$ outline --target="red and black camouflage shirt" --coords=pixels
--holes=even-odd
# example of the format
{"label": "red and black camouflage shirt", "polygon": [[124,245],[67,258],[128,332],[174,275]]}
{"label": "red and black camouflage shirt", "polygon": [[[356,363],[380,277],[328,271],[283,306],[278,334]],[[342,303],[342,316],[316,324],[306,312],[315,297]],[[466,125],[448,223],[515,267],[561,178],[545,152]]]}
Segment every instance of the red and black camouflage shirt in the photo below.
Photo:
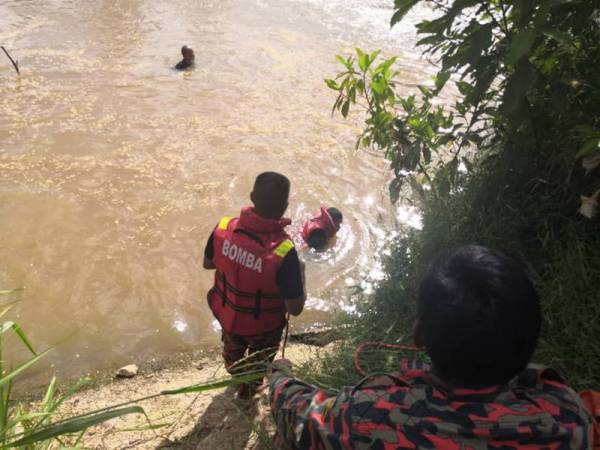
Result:
{"label": "red and black camouflage shirt", "polygon": [[340,449],[379,450],[420,448],[427,449],[591,449],[592,423],[591,418],[577,394],[564,384],[555,371],[529,368],[506,385],[479,388],[464,386],[451,388],[422,364],[403,362],[404,369],[398,373],[367,377],[356,386],[345,388],[335,395],[290,377],[285,372],[275,371],[270,378],[270,399],[273,417],[277,425],[276,443],[280,448],[336,450]]}

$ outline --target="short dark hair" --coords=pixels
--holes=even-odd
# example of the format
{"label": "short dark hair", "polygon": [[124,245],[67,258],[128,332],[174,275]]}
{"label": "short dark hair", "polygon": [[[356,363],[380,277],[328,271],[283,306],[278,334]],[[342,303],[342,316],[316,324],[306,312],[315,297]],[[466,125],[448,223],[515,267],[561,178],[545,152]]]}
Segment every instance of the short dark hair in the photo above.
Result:
{"label": "short dark hair", "polygon": [[334,207],[330,207],[326,209],[328,213],[334,221],[339,222],[341,223],[343,220],[343,216],[340,210]]}
{"label": "short dark hair", "polygon": [[290,189],[290,182],[288,178],[281,174],[274,172],[263,172],[256,177],[253,189],[253,200],[255,209],[258,214],[270,218],[280,218],[284,213],[287,207]]}
{"label": "short dark hair", "polygon": [[443,253],[434,260],[420,285],[417,308],[418,322],[417,330],[432,361],[434,368],[446,381],[481,385],[500,384],[509,380],[526,368],[535,348],[541,328],[541,314],[538,296],[524,268],[514,260],[486,247],[469,245]]}
{"label": "short dark hair", "polygon": [[327,242],[327,236],[326,232],[322,229],[315,229],[308,235],[307,240],[307,245],[311,248],[318,249],[324,246]]}

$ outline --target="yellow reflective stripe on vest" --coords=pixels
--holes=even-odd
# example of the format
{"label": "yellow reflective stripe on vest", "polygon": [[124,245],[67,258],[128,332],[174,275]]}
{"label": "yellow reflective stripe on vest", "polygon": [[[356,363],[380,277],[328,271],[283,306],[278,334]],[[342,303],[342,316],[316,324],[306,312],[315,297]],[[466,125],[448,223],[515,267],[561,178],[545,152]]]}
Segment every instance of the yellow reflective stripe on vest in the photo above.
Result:
{"label": "yellow reflective stripe on vest", "polygon": [[294,248],[294,245],[292,241],[288,239],[287,239],[282,242],[275,248],[273,252],[278,256],[284,258],[290,250]]}
{"label": "yellow reflective stripe on vest", "polygon": [[221,219],[218,225],[218,228],[222,230],[227,230],[229,223],[232,219],[232,217],[228,217],[226,216]]}

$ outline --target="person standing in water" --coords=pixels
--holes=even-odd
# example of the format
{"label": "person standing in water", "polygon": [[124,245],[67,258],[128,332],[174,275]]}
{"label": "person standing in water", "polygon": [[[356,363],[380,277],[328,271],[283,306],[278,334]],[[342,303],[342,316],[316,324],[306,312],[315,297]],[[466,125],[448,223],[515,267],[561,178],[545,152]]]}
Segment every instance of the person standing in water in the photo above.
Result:
{"label": "person standing in water", "polygon": [[193,49],[189,48],[188,46],[184,45],[181,49],[181,51],[183,58],[180,62],[176,64],[175,69],[178,70],[187,70],[193,68],[195,63],[195,57]]}
{"label": "person standing in water", "polygon": [[[264,370],[264,363],[272,361],[278,349],[286,322],[286,313],[296,316],[302,312],[306,298],[304,276],[304,265],[299,259],[292,240],[284,230],[292,221],[282,217],[288,206],[290,183],[286,176],[273,172],[264,172],[256,178],[250,198],[254,206],[242,208],[239,218],[225,217],[221,219],[209,238],[205,249],[203,265],[205,269],[215,269],[214,285],[207,294],[209,306],[222,327],[223,356],[226,368],[232,375],[248,372],[254,367]],[[260,382],[240,384],[237,398],[246,399],[251,398]]]}

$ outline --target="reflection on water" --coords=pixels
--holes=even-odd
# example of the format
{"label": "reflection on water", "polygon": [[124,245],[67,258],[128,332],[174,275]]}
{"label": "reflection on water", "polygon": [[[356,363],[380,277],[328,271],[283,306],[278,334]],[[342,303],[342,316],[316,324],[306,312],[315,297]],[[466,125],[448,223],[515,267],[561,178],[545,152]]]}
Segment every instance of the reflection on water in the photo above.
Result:
{"label": "reflection on water", "polygon": [[[77,2],[66,0],[0,0],[0,40],[19,60],[23,75],[16,77],[11,66],[0,62],[0,288],[26,287],[16,314],[39,348],[64,340],[45,364],[69,361],[69,371],[80,372],[146,358],[154,354],[214,345],[219,341],[204,299],[213,275],[200,269],[204,242],[221,215],[236,213],[246,203],[255,174],[268,169],[288,174],[292,182],[289,215],[295,220],[291,232],[297,235],[302,221],[322,204],[338,206],[346,218],[333,246],[321,253],[302,251],[307,267],[309,299],[307,311],[293,323],[295,327],[324,322],[333,308],[353,309],[347,302],[347,285],[359,284],[365,290],[383,276],[377,257],[384,251],[397,221],[387,197],[388,166],[377,155],[352,151],[359,120],[350,123],[330,116],[333,94],[325,88],[322,79],[338,70],[333,54],[351,51],[355,45],[401,54],[402,77],[408,87],[425,77],[426,65],[410,49],[416,39],[408,28],[389,31],[390,0],[309,0],[191,1],[144,0]],[[171,70],[184,43],[196,50],[196,70],[185,74]],[[400,221],[416,226],[409,214]]]}

